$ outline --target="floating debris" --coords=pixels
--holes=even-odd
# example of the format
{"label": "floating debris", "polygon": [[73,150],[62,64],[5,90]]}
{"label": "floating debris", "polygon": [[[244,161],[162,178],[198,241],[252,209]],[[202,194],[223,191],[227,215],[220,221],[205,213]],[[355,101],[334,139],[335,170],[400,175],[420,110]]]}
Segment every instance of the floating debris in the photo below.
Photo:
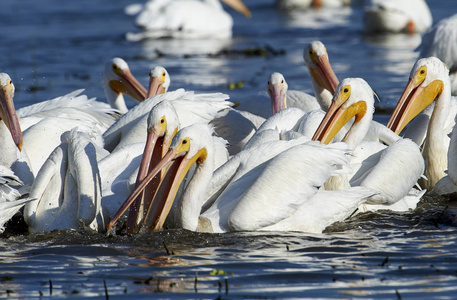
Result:
{"label": "floating debris", "polygon": [[381,262],[380,266],[383,266],[388,263],[389,259],[389,256],[386,256],[386,257],[382,263]]}
{"label": "floating debris", "polygon": [[239,89],[244,87],[245,81],[246,80],[241,80],[241,81],[234,83],[229,83],[227,87],[229,88],[227,89]]}
{"label": "floating debris", "polygon": [[214,269],[208,274],[211,275],[227,275],[227,272],[223,270],[218,270]]}
{"label": "floating debris", "polygon": [[228,278],[225,278],[226,291],[226,295],[228,295],[229,290],[228,283]]}
{"label": "floating debris", "polygon": [[109,300],[108,288],[107,287],[106,280],[103,280],[104,282],[105,296],[107,300]]}
{"label": "floating debris", "polygon": [[232,272],[228,273],[225,271],[221,269],[222,270],[218,270],[214,269],[208,274],[211,275],[215,276],[222,275],[234,275],[234,273]]}
{"label": "floating debris", "polygon": [[[206,54],[198,53],[190,53],[179,55],[173,54],[169,54],[159,49],[154,49],[155,58],[174,57],[181,57],[186,59],[198,57],[207,57],[211,58],[224,57],[262,57],[268,58],[273,57],[286,55],[286,49],[276,49],[269,45],[265,45],[264,47],[259,47],[239,49],[231,49],[225,48],[215,53],[204,53]],[[137,59],[144,59],[145,56],[140,55],[135,57]]]}
{"label": "floating debris", "polygon": [[174,255],[174,252],[169,250],[164,240],[163,243],[163,244],[167,253],[167,255]]}
{"label": "floating debris", "polygon": [[287,53],[284,49],[278,49],[280,50],[275,49],[269,45],[267,45],[263,47],[240,49],[224,49],[215,54],[211,54],[208,56],[213,57],[228,56],[232,57],[236,56],[245,57],[272,57],[284,55]]}
{"label": "floating debris", "polygon": [[198,290],[197,286],[198,282],[198,271],[195,272],[194,288],[194,289],[197,294]]}

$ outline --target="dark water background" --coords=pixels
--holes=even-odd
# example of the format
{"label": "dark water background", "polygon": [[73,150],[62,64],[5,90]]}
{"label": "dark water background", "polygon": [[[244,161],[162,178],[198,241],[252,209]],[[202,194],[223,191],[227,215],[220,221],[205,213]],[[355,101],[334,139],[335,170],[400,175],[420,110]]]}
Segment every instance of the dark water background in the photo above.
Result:
{"label": "dark water background", "polygon": [[[425,197],[416,210],[408,213],[383,212],[362,214],[351,220],[329,227],[324,234],[288,233],[249,233],[201,234],[178,230],[130,237],[95,234],[88,231],[59,231],[43,234],[4,235],[0,240],[0,298],[72,298],[91,297],[101,299],[131,298],[228,299],[322,298],[393,299],[455,299],[457,290],[457,229],[448,225],[457,210],[456,201]],[[302,11],[290,13],[278,12],[270,0],[245,0],[254,15],[250,20],[231,12],[235,20],[233,40],[227,41],[188,41],[160,40],[136,43],[126,41],[125,32],[136,31],[133,18],[124,14],[123,9],[132,2],[125,0],[101,1],[3,0],[0,12],[0,70],[10,74],[16,86],[16,108],[62,95],[83,87],[88,95],[104,100],[103,90],[100,83],[105,62],[115,56],[123,57],[139,80],[146,85],[149,70],[158,64],[166,67],[172,79],[171,90],[181,87],[200,92],[222,91],[229,94],[233,100],[264,90],[268,75],[275,70],[283,73],[291,88],[311,92],[311,85],[302,58],[303,46],[316,38],[325,42],[333,68],[338,77],[364,77],[381,97],[377,113],[394,106],[404,87],[411,68],[418,55],[415,49],[420,43],[420,36],[398,35],[367,36],[363,32],[361,7]],[[434,22],[457,12],[457,7],[452,0],[429,0]],[[229,90],[229,83],[245,82],[242,88]],[[384,122],[387,118],[380,114],[375,117]]]}

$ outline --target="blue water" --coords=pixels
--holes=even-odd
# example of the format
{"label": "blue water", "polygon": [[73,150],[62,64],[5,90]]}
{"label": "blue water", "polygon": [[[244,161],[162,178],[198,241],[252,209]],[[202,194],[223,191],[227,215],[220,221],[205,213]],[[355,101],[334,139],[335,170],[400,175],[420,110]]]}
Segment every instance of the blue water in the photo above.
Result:
{"label": "blue water", "polygon": [[[448,225],[457,210],[455,201],[426,197],[415,211],[403,214],[387,212],[364,214],[349,221],[331,227],[324,234],[314,235],[302,233],[256,233],[200,234],[180,230],[141,235],[135,237],[109,236],[83,231],[57,231],[44,234],[5,236],[0,239],[0,298],[74,298],[91,297],[100,299],[109,298],[251,299],[294,298],[423,299],[454,299],[456,294],[457,258],[455,249],[457,229]],[[287,13],[276,11],[272,1],[245,0],[254,17],[247,19],[230,11],[235,20],[233,39],[228,41],[192,41],[158,40],[139,43],[128,42],[125,37],[126,32],[135,32],[134,18],[123,13],[124,8],[133,2],[124,0],[100,1],[3,0],[0,12],[0,70],[10,74],[16,87],[15,103],[17,108],[84,88],[87,95],[104,100],[101,80],[105,62],[116,56],[124,57],[132,71],[143,84],[147,83],[149,70],[158,64],[166,67],[172,79],[171,90],[182,87],[200,92],[225,92],[234,100],[264,90],[268,76],[274,70],[283,73],[291,89],[311,91],[311,85],[302,57],[303,46],[308,42],[318,38],[326,44],[331,63],[338,77],[364,77],[379,94],[378,112],[394,106],[406,83],[410,70],[418,55],[416,48],[420,43],[420,36],[398,35],[368,36],[363,33],[361,6]],[[456,12],[457,7],[447,0],[434,0],[429,2],[435,22]],[[274,49],[263,56],[240,55],[245,49]],[[238,89],[230,89],[228,84],[243,81],[245,85]],[[240,51],[228,55],[205,55],[219,53],[224,49]],[[385,116],[377,115],[378,119],[385,121]]]}

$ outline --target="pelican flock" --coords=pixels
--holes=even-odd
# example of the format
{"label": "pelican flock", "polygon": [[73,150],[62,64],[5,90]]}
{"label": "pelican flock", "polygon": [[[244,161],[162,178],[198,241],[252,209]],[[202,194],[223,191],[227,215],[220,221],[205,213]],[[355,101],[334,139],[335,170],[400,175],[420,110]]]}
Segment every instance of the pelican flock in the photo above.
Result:
{"label": "pelican flock", "polygon": [[[124,232],[131,234],[174,228],[213,233],[236,231],[297,231],[321,233],[330,225],[364,212],[377,210],[406,211],[414,209],[425,194],[452,195],[457,194],[457,131],[454,124],[457,113],[455,69],[456,15],[440,21],[432,28],[432,16],[424,0],[373,0],[366,3],[364,20],[366,31],[416,33],[424,33],[420,57],[411,69],[408,81],[386,126],[373,120],[376,94],[363,78],[338,79],[330,63],[327,49],[321,41],[311,41],[304,46],[303,58],[314,94],[288,89],[287,74],[273,72],[264,79],[266,88],[258,94],[233,100],[225,93],[201,93],[178,88],[170,91],[171,77],[165,67],[157,66],[149,71],[149,83],[146,88],[135,78],[125,60],[116,56],[105,64],[102,82],[106,102],[88,98],[81,89],[16,110],[14,106],[15,86],[8,73],[0,73],[0,205],[0,232],[15,214],[22,216],[30,233],[63,229],[78,230],[82,228],[99,232]],[[130,5],[126,11],[137,15],[136,23],[144,32],[126,35],[131,40],[163,38],[231,38],[233,21],[218,0],[151,0],[143,5]],[[320,7],[348,5],[349,0],[308,1],[277,1],[282,8],[300,5]],[[223,0],[245,16],[251,16],[249,9],[239,0]]]}

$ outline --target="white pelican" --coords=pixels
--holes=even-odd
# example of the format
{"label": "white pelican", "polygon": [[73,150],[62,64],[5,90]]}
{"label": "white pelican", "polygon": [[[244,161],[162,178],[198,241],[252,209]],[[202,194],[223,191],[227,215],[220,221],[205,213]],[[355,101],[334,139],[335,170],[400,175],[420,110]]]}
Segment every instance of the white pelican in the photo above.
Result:
{"label": "white pelican", "polygon": [[[95,220],[101,209],[101,181],[97,161],[97,148],[92,142],[90,136],[75,129],[62,135],[62,142],[51,154],[38,173],[30,191],[30,197],[36,199],[26,204],[24,211],[24,218],[28,225],[30,232],[49,231],[56,229],[79,229],[81,225],[90,226]],[[93,223],[93,227],[103,226],[103,222],[99,224]]]}
{"label": "white pelican", "polygon": [[[162,101],[153,107],[148,115],[147,126],[147,137],[136,181],[136,186],[145,178],[149,170],[153,168],[161,159],[167,151],[173,137],[178,131],[180,126],[177,114],[172,104],[167,101]],[[164,176],[160,176],[148,185],[145,192],[140,195],[132,204],[129,211],[127,222],[127,232],[131,233],[142,225],[146,216],[147,211],[149,210],[150,202],[157,189],[160,179]]]}
{"label": "white pelican", "polygon": [[139,102],[141,102],[146,98],[147,92],[145,88],[138,81],[131,72],[127,63],[122,58],[116,57],[105,64],[104,76],[102,83],[108,103],[114,108],[118,110],[122,113],[126,113],[128,110],[123,95],[124,93]]}
{"label": "white pelican", "polygon": [[[144,5],[143,9],[136,19],[135,24],[146,31],[138,34],[132,33],[127,34],[127,40],[140,40],[146,38],[161,38],[165,37],[178,38],[213,38],[220,39],[231,38],[233,22],[232,18],[223,8],[219,0],[150,0]],[[231,7],[250,18],[251,13],[241,0],[222,0]]]}
{"label": "white pelican", "polygon": [[399,1],[395,0],[371,0],[366,2],[364,17],[365,29],[369,32],[393,32],[395,33],[404,32],[412,34],[415,33],[424,33],[432,26],[432,16],[429,8],[425,0],[403,0]]}
{"label": "white pelican", "polygon": [[233,103],[238,104],[235,109],[242,111],[246,111],[253,114],[267,119],[278,111],[287,107],[295,107],[300,108],[307,112],[313,110],[320,108],[313,96],[297,90],[288,90],[288,85],[282,73],[274,72],[269,77],[266,88],[267,96],[263,94],[251,96],[244,101],[240,102],[236,101]]}
{"label": "white pelican", "polygon": [[14,88],[14,84],[8,75],[4,73],[0,73],[0,120],[1,118],[0,127],[0,144],[2,147],[2,154],[0,157],[0,165],[10,168],[20,155],[20,151],[22,150],[23,140],[22,132],[13,102]]}
{"label": "white pelican", "polygon": [[[236,109],[229,109],[222,111],[216,119],[210,123],[215,126],[215,133],[229,142],[229,153],[233,155],[239,152],[249,143],[251,147],[254,142],[252,139],[257,140],[257,135],[266,130],[274,129],[277,137],[282,130],[291,130],[298,121],[296,113],[300,114],[299,118],[303,118],[304,110],[308,111],[319,108],[315,99],[311,96],[299,91],[288,91],[288,86],[282,74],[275,72],[270,75],[267,85],[267,89],[268,97],[263,95],[252,96],[245,101],[238,105]],[[287,117],[284,112],[277,116],[274,115],[288,107],[293,108]],[[295,96],[300,93],[306,95],[307,99]],[[283,119],[287,123],[281,124]],[[271,117],[274,118],[265,124]],[[267,100],[270,105],[267,105]]]}
{"label": "white pelican", "polygon": [[325,144],[329,143],[344,124],[354,117],[354,122],[342,140],[353,150],[351,164],[353,172],[349,178],[346,174],[331,178],[325,185],[327,189],[344,189],[350,186],[361,186],[373,189],[379,193],[366,203],[373,204],[390,205],[394,204],[405,197],[423,173],[424,169],[424,162],[418,146],[409,139],[399,139],[387,147],[379,142],[363,141],[372,120],[374,109],[374,95],[372,89],[362,78],[347,78],[340,83],[336,91],[332,104],[313,138]]}
{"label": "white pelican", "polygon": [[[227,109],[219,113],[218,117],[210,123],[214,125],[216,134],[229,141],[229,151],[232,156],[241,151],[252,138],[265,121],[267,119],[279,111],[288,107],[305,107],[310,110],[317,108],[308,105],[314,101],[303,101],[293,95],[289,97],[288,85],[282,74],[275,72],[269,76],[266,89],[268,96],[260,95],[252,96],[240,103],[235,101],[236,109]],[[307,97],[312,98],[312,96]]]}
{"label": "white pelican", "polygon": [[438,58],[444,62],[450,68],[450,75],[452,95],[457,95],[457,14],[455,14],[450,17],[440,20],[437,24],[436,23],[430,31],[424,34],[421,45],[418,47],[421,49],[420,56],[422,58],[433,56]]}
{"label": "white pelican", "polygon": [[165,68],[160,66],[156,66],[149,72],[150,82],[146,98],[149,98],[159,94],[162,94],[167,92],[171,82],[170,76]]}
{"label": "white pelican", "polygon": [[0,233],[4,232],[4,227],[5,223],[11,219],[19,210],[26,203],[32,200],[31,198],[25,199],[20,199],[22,193],[18,190],[22,185],[22,183],[16,175],[10,170],[4,166],[0,166]]}
{"label": "white pelican", "polygon": [[75,128],[62,134],[62,142],[50,155],[39,171],[32,185],[30,193],[36,198],[24,209],[24,217],[29,226],[29,232],[46,231],[57,229],[78,229],[84,226],[100,232],[104,231],[106,224],[133,189],[135,178],[145,144],[139,143],[128,145],[114,153],[110,153],[95,143],[87,133],[79,131],[79,128]]}
{"label": "white pelican", "polygon": [[278,8],[282,10],[288,10],[303,9],[312,7],[317,9],[323,7],[336,8],[349,5],[351,4],[351,0],[276,0],[275,3]]}
{"label": "white pelican", "polygon": [[449,135],[455,123],[455,118],[457,111],[457,104],[455,98],[451,96],[450,80],[448,73],[449,71],[445,64],[435,57],[419,59],[411,70],[409,81],[387,125],[393,131],[398,134],[402,131],[405,126],[417,115],[434,101],[435,102],[431,116],[427,129],[424,143],[422,147],[422,153],[426,165],[425,176],[427,180],[420,184],[427,189],[432,189],[439,179],[445,176],[445,171],[447,168],[447,156],[449,145]]}
{"label": "white pelican", "polygon": [[[347,170],[347,150],[343,144],[334,144],[327,148],[305,138],[288,141],[279,141],[267,143],[239,153],[213,173],[214,147],[211,141],[211,132],[205,124],[194,124],[180,130],[173,139],[168,152],[156,166],[138,186],[126,202],[126,206],[137,196],[154,176],[164,168],[169,168],[159,187],[159,192],[153,201],[153,206],[150,227],[154,230],[161,229],[174,201],[179,201],[177,205],[173,204],[176,225],[185,229],[215,232],[247,230],[297,230],[315,232],[320,232],[334,221],[341,220],[348,216],[364,201],[375,193],[368,189],[360,188],[356,196],[337,201],[330,210],[335,214],[321,211],[330,209],[326,206],[313,207],[316,201],[312,200],[318,191],[318,187],[330,176]],[[174,200],[184,175],[195,162],[197,167],[180,198]],[[315,219],[306,220],[295,214],[307,211],[301,206],[307,206],[308,214],[321,215],[319,224],[314,223]],[[117,219],[113,219],[109,226],[115,223]],[[202,207],[205,211],[200,215]],[[285,225],[273,226],[280,223]]]}
{"label": "white pelican", "polygon": [[316,99],[322,110],[327,111],[331,104],[332,98],[339,81],[334,72],[330,64],[326,48],[322,42],[318,41],[311,41],[304,49],[303,56],[305,63],[308,68],[312,85]]}

